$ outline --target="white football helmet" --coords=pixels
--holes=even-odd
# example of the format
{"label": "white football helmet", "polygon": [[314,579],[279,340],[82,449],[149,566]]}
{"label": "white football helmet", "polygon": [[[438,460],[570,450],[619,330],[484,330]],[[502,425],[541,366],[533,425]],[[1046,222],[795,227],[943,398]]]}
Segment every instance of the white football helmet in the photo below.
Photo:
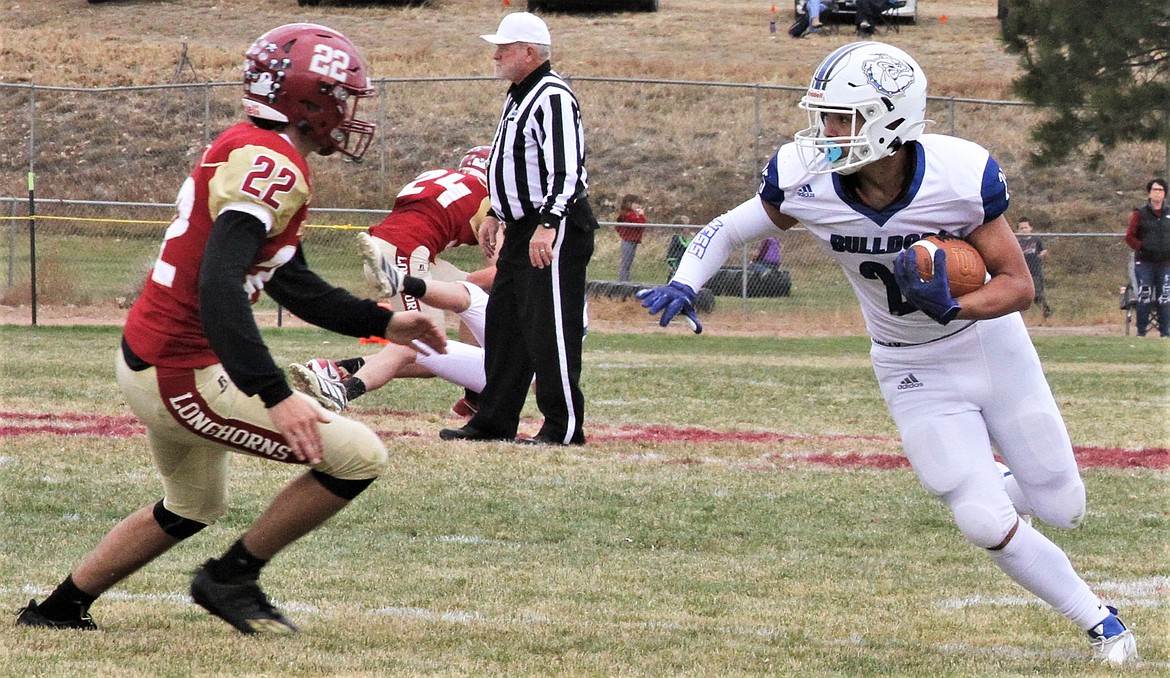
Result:
{"label": "white football helmet", "polygon": [[[916,61],[901,49],[879,42],[866,41],[850,43],[832,52],[816,69],[807,92],[798,105],[809,113],[809,127],[795,134],[795,140],[801,161],[812,174],[836,173],[849,174],[865,165],[893,154],[906,142],[918,138],[925,124],[927,78]],[[824,116],[831,113],[849,115],[852,119],[852,136],[827,137],[825,133]]]}

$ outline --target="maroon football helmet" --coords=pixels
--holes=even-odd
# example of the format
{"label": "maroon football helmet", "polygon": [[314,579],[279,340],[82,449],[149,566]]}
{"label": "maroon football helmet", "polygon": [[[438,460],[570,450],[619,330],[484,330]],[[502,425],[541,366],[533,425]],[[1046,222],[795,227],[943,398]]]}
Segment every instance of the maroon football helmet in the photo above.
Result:
{"label": "maroon football helmet", "polygon": [[356,118],[358,100],[374,96],[365,62],[356,47],[343,34],[324,26],[308,23],[294,23],[272,29],[256,40],[245,54],[243,105],[247,116],[295,125],[320,146],[319,154],[329,155],[336,151],[359,160],[372,141],[376,125]]}
{"label": "maroon football helmet", "polygon": [[468,150],[461,160],[458,168],[460,172],[477,177],[486,184],[488,163],[491,152],[491,146],[478,146]]}

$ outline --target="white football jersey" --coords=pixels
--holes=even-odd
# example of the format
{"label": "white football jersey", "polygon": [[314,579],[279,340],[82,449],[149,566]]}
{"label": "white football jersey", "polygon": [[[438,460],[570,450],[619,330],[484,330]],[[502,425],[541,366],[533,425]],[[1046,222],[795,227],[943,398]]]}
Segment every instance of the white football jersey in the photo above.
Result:
{"label": "white football jersey", "polygon": [[943,327],[905,301],[895,281],[893,266],[897,254],[921,238],[944,230],[961,238],[978,226],[995,219],[1006,211],[1009,199],[1005,176],[987,150],[974,143],[950,136],[927,134],[908,145],[915,162],[914,177],[905,193],[893,205],[879,212],[862,204],[845,192],[840,174],[810,174],[805,169],[792,142],[781,147],[763,171],[759,198],[799,221],[825,246],[832,257],[840,264],[859,299],[868,330],[876,341],[896,345],[925,343],[955,333],[974,321],[956,320]]}

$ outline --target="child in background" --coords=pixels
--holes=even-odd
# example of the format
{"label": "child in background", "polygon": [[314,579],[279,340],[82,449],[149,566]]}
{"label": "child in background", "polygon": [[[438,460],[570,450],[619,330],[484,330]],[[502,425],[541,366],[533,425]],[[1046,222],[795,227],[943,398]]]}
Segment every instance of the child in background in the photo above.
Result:
{"label": "child in background", "polygon": [[[614,228],[621,239],[621,244],[619,264],[619,282],[630,282],[631,276],[631,270],[637,247],[642,240],[643,228],[638,226],[619,225]],[[622,197],[619,206],[619,212],[615,221],[626,224],[646,224],[646,218],[638,196],[631,194],[627,194]]]}

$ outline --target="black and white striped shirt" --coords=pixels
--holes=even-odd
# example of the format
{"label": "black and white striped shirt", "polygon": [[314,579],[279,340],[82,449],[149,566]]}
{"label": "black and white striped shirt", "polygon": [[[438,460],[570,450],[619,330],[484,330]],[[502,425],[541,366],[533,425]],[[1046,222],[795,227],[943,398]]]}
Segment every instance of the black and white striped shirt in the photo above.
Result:
{"label": "black and white striped shirt", "polygon": [[540,217],[541,222],[559,225],[571,200],[587,193],[587,173],[584,166],[585,140],[579,105],[567,83],[545,62],[522,81],[509,88],[499,126],[495,135],[488,170],[488,185],[493,214],[504,222],[515,222]]}

